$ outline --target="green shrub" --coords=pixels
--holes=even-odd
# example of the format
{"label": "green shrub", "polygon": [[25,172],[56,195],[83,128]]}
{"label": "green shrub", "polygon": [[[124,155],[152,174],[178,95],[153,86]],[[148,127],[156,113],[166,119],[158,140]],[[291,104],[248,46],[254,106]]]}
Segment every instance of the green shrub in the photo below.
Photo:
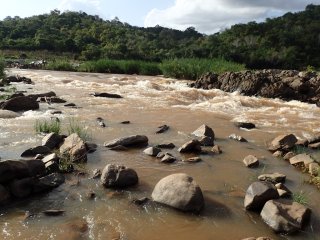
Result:
{"label": "green shrub", "polygon": [[5,63],[3,59],[1,57],[0,60],[0,79],[3,79],[5,76]]}
{"label": "green shrub", "polygon": [[59,134],[61,130],[61,124],[59,120],[57,119],[53,119],[49,121],[45,120],[44,121],[36,120],[35,127],[35,131],[38,133],[49,133],[53,132],[57,134]]}
{"label": "green shrub", "polygon": [[69,61],[63,60],[55,60],[57,61],[52,61],[48,63],[48,64],[45,68],[49,70],[64,71],[76,71],[76,69]]}

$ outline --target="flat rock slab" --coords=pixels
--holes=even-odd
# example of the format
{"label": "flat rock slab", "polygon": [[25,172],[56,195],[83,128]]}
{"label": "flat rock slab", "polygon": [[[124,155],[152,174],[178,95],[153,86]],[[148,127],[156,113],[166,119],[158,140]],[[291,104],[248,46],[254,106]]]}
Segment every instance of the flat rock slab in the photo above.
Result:
{"label": "flat rock slab", "polygon": [[146,136],[142,135],[131,135],[133,136],[124,137],[116,139],[110,142],[105,142],[104,145],[105,147],[112,148],[118,146],[131,147],[147,145],[148,143],[148,139]]}
{"label": "flat rock slab", "polygon": [[279,173],[272,173],[270,174],[263,174],[259,176],[258,177],[258,178],[260,181],[264,181],[274,183],[278,183],[285,182],[286,178],[286,175]]}

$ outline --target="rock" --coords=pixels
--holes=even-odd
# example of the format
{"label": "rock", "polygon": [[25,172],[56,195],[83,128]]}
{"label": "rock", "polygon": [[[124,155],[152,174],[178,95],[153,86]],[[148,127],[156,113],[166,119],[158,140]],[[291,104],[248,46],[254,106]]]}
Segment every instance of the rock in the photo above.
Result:
{"label": "rock", "polygon": [[194,135],[198,137],[204,137],[204,136],[212,138],[213,141],[215,139],[215,135],[213,129],[206,125],[203,125],[201,126],[192,133]]}
{"label": "rock", "polygon": [[280,197],[289,197],[293,194],[292,193],[283,183],[278,183],[276,184],[275,185],[276,189],[277,188],[278,193]]}
{"label": "rock", "polygon": [[49,216],[60,216],[64,214],[65,212],[64,210],[50,209],[51,210],[46,210],[42,212],[44,215]]}
{"label": "rock", "polygon": [[157,134],[163,133],[169,130],[169,126],[167,125],[163,125],[158,127],[159,129],[160,130],[156,131],[156,135]]}
{"label": "rock", "polygon": [[246,192],[246,193],[244,201],[244,206],[246,210],[250,210],[259,211],[264,205],[268,200],[280,198],[279,197],[277,190],[274,185],[268,182],[253,182],[249,187]]}
{"label": "rock", "polygon": [[60,153],[63,154],[67,154],[67,157],[70,157],[71,161],[74,162],[86,162],[87,160],[87,150],[85,142],[75,133],[71,134],[71,135],[64,139],[64,143],[61,145],[60,149]]}
{"label": "rock", "polygon": [[5,183],[13,180],[14,179],[20,179],[30,177],[34,177],[45,174],[46,170],[45,168],[45,164],[40,160],[8,160],[4,161],[0,161],[0,183]]}
{"label": "rock", "polygon": [[59,98],[55,96],[51,97],[41,97],[37,98],[37,102],[42,102],[50,104],[53,103],[66,103],[67,101],[63,99]]}
{"label": "rock", "polygon": [[171,149],[175,148],[175,145],[172,143],[164,143],[156,145],[157,148],[167,149]]}
{"label": "rock", "polygon": [[293,165],[301,165],[301,164],[308,169],[309,165],[310,164],[314,162],[314,160],[310,155],[303,153],[304,154],[299,154],[289,159],[290,164]]}
{"label": "rock", "polygon": [[99,116],[96,120],[99,126],[105,128],[103,127],[107,127],[106,126],[103,119],[100,117]]}
{"label": "rock", "polygon": [[234,122],[235,126],[239,128],[252,129],[256,128],[255,124],[247,122],[235,122],[235,124]]}
{"label": "rock", "polygon": [[121,145],[119,145],[109,148],[109,150],[118,151],[124,151],[128,150],[128,148]]}
{"label": "rock", "polygon": [[62,111],[58,110],[53,110],[49,112],[50,114],[55,115],[62,114]]}
{"label": "rock", "polygon": [[136,185],[138,182],[138,176],[135,170],[128,168],[124,166],[120,166],[112,164],[108,164],[103,170],[102,172],[101,179],[102,184],[107,188],[124,188]]}
{"label": "rock", "polygon": [[137,199],[133,199],[132,202],[134,204],[139,206],[144,205],[150,201],[150,199],[146,197],[142,197],[144,198]]}
{"label": "rock", "polygon": [[194,163],[202,161],[203,160],[199,157],[191,157],[193,158],[184,159],[183,162],[190,163]]}
{"label": "rock", "polygon": [[172,163],[176,161],[177,159],[169,153],[165,153],[160,162],[163,163]]}
{"label": "rock", "polygon": [[10,83],[14,82],[18,83],[22,82],[26,84],[32,84],[32,82],[30,78],[27,78],[22,76],[22,77],[18,75],[14,76],[9,76],[4,79],[5,82]]}
{"label": "rock", "polygon": [[154,156],[154,157],[158,155],[161,151],[162,150],[156,147],[150,147],[146,149],[142,152],[146,154],[146,155],[153,156]]}
{"label": "rock", "polygon": [[42,159],[42,162],[44,162],[47,172],[48,173],[58,172],[59,170],[59,166],[58,161],[59,163],[59,158],[56,153],[51,153],[53,154],[50,154],[46,156]]}
{"label": "rock", "polygon": [[45,176],[39,179],[34,185],[33,190],[35,193],[44,192],[50,190],[59,186],[65,182],[65,178],[63,174],[57,173],[52,173],[52,174]]}
{"label": "rock", "polygon": [[288,150],[295,146],[295,143],[298,141],[294,134],[286,134],[285,135],[281,135],[277,137],[273,140],[272,141],[269,147],[270,152],[271,151],[284,150]]}
{"label": "rock", "polygon": [[221,146],[216,145],[212,147],[211,152],[215,154],[221,154],[222,152],[221,148],[219,147]]}
{"label": "rock", "polygon": [[257,157],[252,155],[250,155],[246,156],[243,160],[243,162],[245,165],[246,166],[250,168],[257,167],[259,166],[259,161]]}
{"label": "rock", "polygon": [[21,155],[21,157],[34,157],[38,154],[45,154],[43,155],[51,153],[51,149],[45,146],[36,146],[38,147],[31,148],[24,151]]}
{"label": "rock", "polygon": [[230,136],[229,134],[229,139],[235,140],[241,142],[248,142],[246,139],[241,136],[235,134],[231,134]]}
{"label": "rock", "polygon": [[106,142],[105,141],[104,146],[110,148],[115,147],[119,145],[126,147],[140,146],[147,145],[148,143],[148,139],[146,136],[142,135],[133,135],[131,136],[125,137],[116,139],[110,142]]}
{"label": "rock", "polygon": [[320,172],[320,167],[318,163],[314,162],[312,163],[310,163],[308,167],[309,167],[309,174],[313,176],[318,176]]}
{"label": "rock", "polygon": [[93,173],[92,179],[95,179],[100,178],[102,173],[100,169],[95,169],[94,168]]}
{"label": "rock", "polygon": [[72,103],[69,103],[64,105],[66,107],[74,108],[77,107],[76,104]]}
{"label": "rock", "polygon": [[21,116],[17,113],[12,111],[6,110],[1,110],[0,108],[0,118],[4,119],[15,118]]}
{"label": "rock", "polygon": [[[164,152],[159,152],[157,156],[155,157],[158,158],[162,158],[166,155],[165,154]],[[168,152],[168,154],[169,154],[169,153]]]}
{"label": "rock", "polygon": [[296,202],[285,200],[269,200],[264,206],[260,214],[265,223],[271,227],[275,232],[280,233],[292,233],[302,229],[309,219],[311,214],[311,210],[300,204]]}
{"label": "rock", "polygon": [[289,159],[297,155],[295,154],[297,153],[291,152],[287,152],[289,153],[286,153],[283,157],[284,160],[289,161]]}
{"label": "rock", "polygon": [[121,98],[123,97],[117,94],[107,93],[98,93],[96,92],[92,94],[89,94],[95,97],[111,98]]}
{"label": "rock", "polygon": [[308,144],[308,148],[318,150],[316,149],[320,149],[320,142],[318,142],[316,143]]}
{"label": "rock", "polygon": [[48,98],[56,96],[56,95],[57,94],[52,91],[49,92],[37,94],[32,94],[28,95],[28,97],[33,99],[35,102],[38,98],[45,97],[50,97]]}
{"label": "rock", "polygon": [[203,146],[214,146],[214,142],[213,138],[205,136],[204,136],[200,138],[199,141],[202,147]]}
{"label": "rock", "polygon": [[285,182],[286,178],[286,175],[279,173],[273,173],[271,174],[263,174],[257,177],[260,181],[264,181],[268,182],[275,183]]}
{"label": "rock", "polygon": [[36,110],[39,109],[39,105],[37,101],[36,101],[31,98],[24,96],[19,96],[21,97],[16,97],[8,100],[4,102],[1,106],[2,109],[6,110],[10,110],[15,112],[20,111]]}
{"label": "rock", "polygon": [[130,121],[121,121],[123,122],[119,122],[122,124],[130,124]]}
{"label": "rock", "polygon": [[181,147],[177,150],[181,153],[188,153],[197,152],[201,152],[201,143],[197,140],[192,140],[186,143]]}
{"label": "rock", "polygon": [[50,149],[54,149],[60,146],[60,145],[63,141],[64,140],[63,137],[58,134],[52,132],[52,133],[47,134],[42,140],[42,145],[48,147]]}
{"label": "rock", "polygon": [[14,197],[20,198],[24,198],[29,196],[32,192],[34,187],[35,181],[35,179],[31,178],[25,178],[23,179],[17,179],[12,181],[9,186],[10,186],[10,191]]}
{"label": "rock", "polygon": [[283,156],[283,152],[279,150],[278,150],[274,152],[273,155],[274,157],[281,158]]}
{"label": "rock", "polygon": [[257,237],[259,238],[252,237],[248,237],[250,238],[241,239],[244,240],[274,240],[268,237]]}
{"label": "rock", "polygon": [[94,143],[90,143],[86,142],[85,145],[86,143],[86,148],[88,153],[92,153],[96,151],[98,147],[98,145]]}
{"label": "rock", "polygon": [[0,206],[7,204],[9,202],[11,195],[10,197],[10,192],[2,185],[0,183]]}
{"label": "rock", "polygon": [[197,184],[192,177],[182,173],[176,173],[168,176],[160,180],[156,185],[152,193],[152,199],[157,202],[186,212],[193,212],[197,213],[201,211],[204,206],[204,200],[202,192],[200,188]]}

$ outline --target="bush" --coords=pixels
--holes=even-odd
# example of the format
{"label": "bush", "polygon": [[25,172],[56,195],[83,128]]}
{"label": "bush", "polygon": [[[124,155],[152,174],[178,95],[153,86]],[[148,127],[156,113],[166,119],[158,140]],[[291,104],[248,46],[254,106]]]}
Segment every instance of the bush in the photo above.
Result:
{"label": "bush", "polygon": [[49,133],[53,132],[57,134],[59,134],[61,130],[61,124],[59,120],[57,119],[53,119],[49,121],[45,120],[44,121],[36,120],[35,127],[35,131],[38,133]]}
{"label": "bush", "polygon": [[4,60],[0,58],[0,79],[3,79],[5,76],[5,64]]}
{"label": "bush", "polygon": [[55,61],[49,62],[47,66],[46,65],[46,69],[50,70],[63,71],[76,71],[76,69],[69,61],[63,60],[57,60]]}

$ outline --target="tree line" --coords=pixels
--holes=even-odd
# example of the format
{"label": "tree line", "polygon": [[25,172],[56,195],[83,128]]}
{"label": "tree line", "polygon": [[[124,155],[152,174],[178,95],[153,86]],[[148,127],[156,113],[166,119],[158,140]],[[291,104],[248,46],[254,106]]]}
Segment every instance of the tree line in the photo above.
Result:
{"label": "tree line", "polygon": [[303,69],[310,65],[319,68],[320,64],[320,5],[308,5],[305,10],[297,13],[288,13],[281,17],[270,19],[260,23],[252,22],[245,24],[237,24],[222,32],[210,35],[201,34],[192,27],[187,28],[184,32],[159,26],[146,28],[132,26],[122,22],[117,18],[110,20],[104,20],[98,16],[89,15],[83,12],[61,12],[53,9],[50,13],[26,18],[14,17],[7,17],[0,22],[0,50],[9,49],[23,51],[45,50],[55,53],[69,52],[78,60],[117,59],[128,59],[160,62],[167,59],[186,58],[222,58],[244,64],[249,68],[270,68]]}

